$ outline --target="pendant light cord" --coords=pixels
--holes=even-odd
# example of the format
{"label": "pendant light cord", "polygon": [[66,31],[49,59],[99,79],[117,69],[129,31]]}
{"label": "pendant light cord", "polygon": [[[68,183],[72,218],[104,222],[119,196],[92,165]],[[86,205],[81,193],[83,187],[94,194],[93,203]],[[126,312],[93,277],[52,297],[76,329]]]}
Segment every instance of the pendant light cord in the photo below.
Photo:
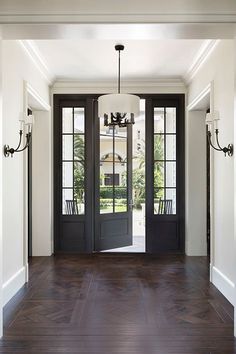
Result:
{"label": "pendant light cord", "polygon": [[120,51],[119,49],[119,53],[118,66],[118,93],[120,93]]}
{"label": "pendant light cord", "polygon": [[120,92],[120,51],[123,51],[124,49],[124,45],[120,44],[118,44],[115,46],[115,50],[119,52],[118,57],[118,95]]}

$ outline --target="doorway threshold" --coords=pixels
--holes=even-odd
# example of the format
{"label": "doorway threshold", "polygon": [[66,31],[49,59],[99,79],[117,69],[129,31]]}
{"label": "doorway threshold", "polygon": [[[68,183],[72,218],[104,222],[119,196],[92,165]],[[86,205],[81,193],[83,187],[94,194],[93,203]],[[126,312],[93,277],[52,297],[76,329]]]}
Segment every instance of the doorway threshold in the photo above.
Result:
{"label": "doorway threshold", "polygon": [[105,253],[109,252],[113,252],[124,253],[124,252],[131,253],[145,253],[145,236],[143,235],[139,235],[141,236],[133,236],[133,245],[129,246],[112,249],[106,250],[101,252]]}

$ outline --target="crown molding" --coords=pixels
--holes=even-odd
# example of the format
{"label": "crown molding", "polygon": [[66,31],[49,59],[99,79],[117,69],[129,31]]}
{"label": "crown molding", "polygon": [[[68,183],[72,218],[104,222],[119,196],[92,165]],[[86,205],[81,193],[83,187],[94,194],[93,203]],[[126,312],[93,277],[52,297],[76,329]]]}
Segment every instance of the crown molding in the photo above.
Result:
{"label": "crown molding", "polygon": [[201,67],[211,54],[219,43],[221,41],[219,40],[206,40],[201,47],[194,59],[190,67],[184,76],[183,79],[186,85],[189,85]]}
{"label": "crown molding", "polygon": [[65,23],[114,23],[236,23],[236,11],[227,12],[227,11],[222,12],[208,13],[202,13],[198,12],[194,13],[153,13],[138,13],[99,13],[73,13],[12,13],[8,12],[0,14],[0,24],[18,24],[22,23],[27,24],[58,23],[56,24]]}
{"label": "crown molding", "polygon": [[[185,84],[181,78],[164,78],[162,79],[157,79],[145,80],[141,79],[129,80],[122,80],[122,88],[131,88],[138,87],[136,88],[157,87],[178,87],[185,88]],[[85,88],[111,88],[113,89],[117,87],[117,80],[92,80],[94,81],[88,80],[64,80],[56,79],[52,87],[55,88],[80,88],[78,89]]]}
{"label": "crown molding", "polygon": [[55,79],[55,78],[49,70],[45,61],[34,42],[35,41],[29,40],[19,40],[19,42],[36,68],[43,78],[47,81],[49,85],[52,85]]}

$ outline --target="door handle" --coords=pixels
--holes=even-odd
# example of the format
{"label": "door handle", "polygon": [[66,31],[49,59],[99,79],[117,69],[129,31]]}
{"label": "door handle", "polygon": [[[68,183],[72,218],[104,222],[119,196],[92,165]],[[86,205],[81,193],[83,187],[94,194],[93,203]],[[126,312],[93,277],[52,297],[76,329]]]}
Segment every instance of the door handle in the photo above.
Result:
{"label": "door handle", "polygon": [[133,199],[130,199],[129,208],[132,210],[134,206],[134,204]]}

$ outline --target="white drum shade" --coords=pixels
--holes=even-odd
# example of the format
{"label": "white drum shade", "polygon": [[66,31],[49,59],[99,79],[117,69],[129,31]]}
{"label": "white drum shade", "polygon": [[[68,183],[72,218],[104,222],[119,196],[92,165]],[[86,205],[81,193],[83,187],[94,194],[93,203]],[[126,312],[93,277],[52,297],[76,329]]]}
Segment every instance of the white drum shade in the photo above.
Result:
{"label": "white drum shade", "polygon": [[98,98],[98,113],[99,117],[103,117],[105,114],[108,115],[118,112],[121,113],[129,113],[127,114],[133,113],[136,117],[139,113],[140,109],[140,99],[138,96],[129,94],[121,94],[117,93],[119,94],[113,94],[103,95]]}

